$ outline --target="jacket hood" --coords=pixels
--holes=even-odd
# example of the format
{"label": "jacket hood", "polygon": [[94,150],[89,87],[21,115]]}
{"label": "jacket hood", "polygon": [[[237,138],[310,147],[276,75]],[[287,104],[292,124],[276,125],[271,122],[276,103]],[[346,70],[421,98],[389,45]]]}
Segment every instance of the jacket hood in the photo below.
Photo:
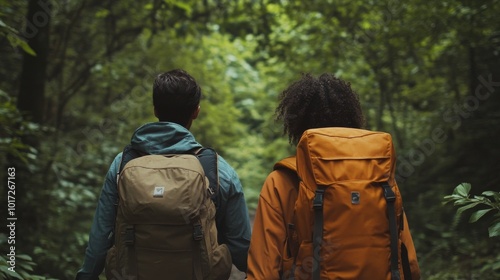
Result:
{"label": "jacket hood", "polygon": [[133,134],[131,141],[132,148],[148,154],[168,154],[181,153],[203,147],[195,139],[189,130],[179,124],[168,122],[155,122],[142,125]]}

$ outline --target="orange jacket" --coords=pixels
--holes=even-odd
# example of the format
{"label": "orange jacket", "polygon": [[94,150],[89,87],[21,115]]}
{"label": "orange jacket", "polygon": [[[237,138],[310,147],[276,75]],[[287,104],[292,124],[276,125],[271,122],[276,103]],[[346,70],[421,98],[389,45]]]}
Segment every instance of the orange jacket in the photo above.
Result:
{"label": "orange jacket", "polygon": [[[287,254],[287,232],[288,224],[292,221],[295,202],[297,197],[298,177],[290,169],[295,170],[295,157],[289,157],[276,164],[274,171],[269,174],[263,185],[260,195],[255,217],[252,234],[248,258],[248,264],[247,279],[266,280],[281,279],[283,272],[290,268],[293,262],[293,258]],[[412,280],[420,280],[420,271],[417,260],[416,253],[406,218],[405,216],[404,228],[409,230],[404,230],[400,240],[407,246],[412,274]]]}

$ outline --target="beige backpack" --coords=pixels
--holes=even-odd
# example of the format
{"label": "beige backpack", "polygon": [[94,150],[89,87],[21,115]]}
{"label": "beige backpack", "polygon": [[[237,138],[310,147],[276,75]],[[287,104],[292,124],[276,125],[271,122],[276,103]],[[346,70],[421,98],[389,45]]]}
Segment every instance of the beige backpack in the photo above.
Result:
{"label": "beige backpack", "polygon": [[187,154],[133,156],[134,151],[129,146],[123,153],[122,170],[117,177],[119,197],[115,229],[115,243],[108,253],[106,263],[106,276],[108,280],[134,279],[139,280],[170,279],[176,280],[229,279],[232,265],[231,257],[227,246],[218,244],[215,220],[216,209],[213,200],[218,192],[218,179],[217,174],[210,176],[212,180],[206,177],[202,163],[206,162],[206,170],[217,171],[217,154],[211,149],[202,149],[197,155]]}

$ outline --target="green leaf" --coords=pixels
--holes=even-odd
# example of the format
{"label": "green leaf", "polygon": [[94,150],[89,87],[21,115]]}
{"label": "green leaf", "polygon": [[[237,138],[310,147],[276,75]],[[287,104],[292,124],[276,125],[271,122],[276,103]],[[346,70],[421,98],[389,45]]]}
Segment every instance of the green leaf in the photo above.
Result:
{"label": "green leaf", "polygon": [[464,205],[469,203],[471,202],[467,199],[461,198],[460,199],[456,199],[454,203],[455,207],[456,206]]}
{"label": "green leaf", "polygon": [[494,209],[492,208],[488,209],[486,209],[480,210],[476,212],[474,212],[471,216],[469,220],[470,223],[476,222],[477,221],[487,213],[492,210]]}
{"label": "green leaf", "polygon": [[490,191],[485,191],[481,194],[487,196],[494,196],[499,194],[498,192]]}
{"label": "green leaf", "polygon": [[493,197],[496,202],[500,203],[500,192],[490,191],[485,191],[481,194],[485,196]]}
{"label": "green leaf", "polygon": [[8,29],[11,33],[18,34],[18,33],[19,32],[10,26],[6,24],[0,19],[0,27],[2,27]]}
{"label": "green leaf", "polygon": [[490,237],[496,237],[500,236],[500,221],[497,220],[493,225],[488,228],[489,236]]}
{"label": "green leaf", "polygon": [[454,189],[454,190],[453,194],[457,194],[463,197],[467,197],[469,193],[471,188],[471,184],[467,183],[463,183],[459,185]]}
{"label": "green leaf", "polygon": [[20,254],[16,256],[18,259],[29,261],[33,261],[32,260],[31,256],[24,254]]}
{"label": "green leaf", "polygon": [[458,208],[456,213],[457,215],[461,215],[464,211],[472,208],[478,205],[480,203],[476,202],[474,203],[473,203],[463,206],[459,208]]}
{"label": "green leaf", "polygon": [[454,200],[463,198],[462,196],[454,194],[450,195],[448,195],[444,197],[445,199]]}
{"label": "green leaf", "polygon": [[8,34],[7,37],[12,47],[20,47],[27,53],[33,56],[36,56],[36,54],[34,50],[29,46],[27,42],[19,37],[19,36],[11,34]]}
{"label": "green leaf", "polygon": [[22,280],[23,278],[16,272],[15,271],[13,272],[8,269],[8,267],[2,266],[0,266],[0,274],[1,275],[9,277],[9,278],[6,279],[18,279]]}

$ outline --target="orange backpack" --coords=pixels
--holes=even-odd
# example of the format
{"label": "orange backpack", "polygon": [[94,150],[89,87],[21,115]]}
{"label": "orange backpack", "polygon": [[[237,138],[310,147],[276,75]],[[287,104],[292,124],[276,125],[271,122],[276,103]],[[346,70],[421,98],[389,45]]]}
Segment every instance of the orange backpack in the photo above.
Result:
{"label": "orange backpack", "polygon": [[292,269],[284,272],[282,279],[356,279],[407,280],[411,279],[411,274],[407,250],[401,239],[405,223],[401,196],[395,178],[395,153],[391,137],[388,133],[348,128],[321,128],[307,130],[301,138],[297,146],[296,159],[297,174],[300,180],[297,199],[294,210],[294,221],[288,225],[289,251],[294,258]]}

